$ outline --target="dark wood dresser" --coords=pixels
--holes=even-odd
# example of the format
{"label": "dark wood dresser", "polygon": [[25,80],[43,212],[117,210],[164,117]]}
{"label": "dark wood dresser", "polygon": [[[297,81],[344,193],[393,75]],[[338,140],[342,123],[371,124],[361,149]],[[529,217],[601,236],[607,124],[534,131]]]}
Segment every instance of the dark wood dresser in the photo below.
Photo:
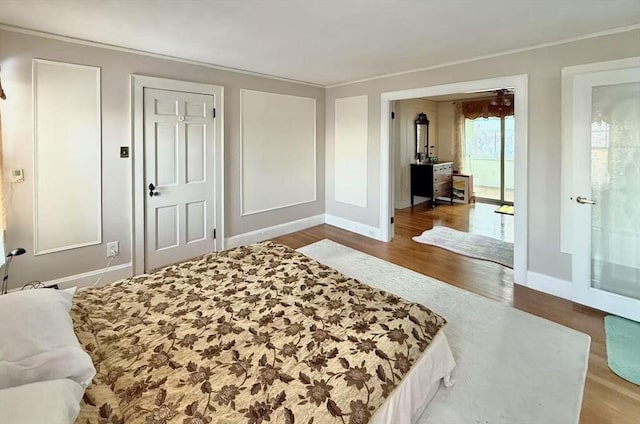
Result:
{"label": "dark wood dresser", "polygon": [[445,197],[450,199],[450,203],[453,204],[453,162],[444,162],[435,164],[411,164],[411,205],[414,206],[414,196],[426,197],[430,199],[431,205],[434,208],[438,197]]}

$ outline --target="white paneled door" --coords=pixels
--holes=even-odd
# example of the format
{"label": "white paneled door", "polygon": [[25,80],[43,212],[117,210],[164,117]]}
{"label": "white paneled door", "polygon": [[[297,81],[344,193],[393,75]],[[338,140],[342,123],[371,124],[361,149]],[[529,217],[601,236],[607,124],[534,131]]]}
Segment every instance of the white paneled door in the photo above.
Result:
{"label": "white paneled door", "polygon": [[572,207],[573,223],[573,281],[575,298],[580,302],[631,319],[640,320],[640,65],[623,69],[598,70],[574,75],[572,79],[573,164],[572,189],[569,194]]}
{"label": "white paneled door", "polygon": [[214,130],[214,96],[176,91],[144,88],[145,211],[145,271],[192,258],[215,250],[214,232],[216,195],[215,191]]}

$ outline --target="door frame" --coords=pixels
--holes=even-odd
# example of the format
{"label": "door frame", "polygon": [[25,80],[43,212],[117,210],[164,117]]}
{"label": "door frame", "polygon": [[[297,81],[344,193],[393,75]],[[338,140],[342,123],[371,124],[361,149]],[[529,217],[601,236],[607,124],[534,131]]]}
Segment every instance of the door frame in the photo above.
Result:
{"label": "door frame", "polygon": [[216,238],[215,249],[219,251],[224,249],[224,154],[224,87],[215,85],[132,74],[130,82],[131,96],[131,110],[132,150],[130,154],[133,162],[132,173],[132,246],[131,245],[133,275],[139,275],[144,273],[145,265],[145,202],[144,131],[144,88],[179,91],[214,96],[214,106],[216,110],[214,125],[214,180],[216,195],[214,199]]}
{"label": "door frame", "polygon": [[528,74],[517,75],[416,88],[381,93],[380,166],[380,220],[379,224],[381,232],[380,237],[382,241],[388,242],[393,238],[394,230],[391,218],[394,214],[393,194],[393,160],[392,139],[389,135],[390,127],[390,102],[398,100],[477,91],[488,91],[508,87],[514,89],[514,111],[516,144],[515,149],[515,184],[514,203],[518,208],[518,213],[514,215],[514,281],[518,284],[527,286],[528,251],[528,107]]}
{"label": "door frame", "polygon": [[[596,82],[611,83],[607,74],[640,67],[640,56],[631,58],[566,67],[562,69],[562,162],[561,243],[561,250],[572,255],[572,275],[569,288],[569,298],[579,303],[610,313],[640,322],[640,300],[597,288],[591,286],[591,269],[584,268],[584,258],[591,257],[591,236],[586,242],[576,234],[577,224],[587,225],[587,220],[591,224],[591,211],[587,209],[589,216],[581,214],[576,218],[582,208],[591,208],[587,205],[578,205],[574,199],[579,195],[591,196],[591,191],[581,187],[579,177],[575,172],[576,168],[574,153],[586,136],[590,138],[590,132],[581,132],[575,121],[585,118],[580,110],[575,108],[575,104],[591,103],[590,95],[575,89],[596,86]],[[593,81],[581,81],[588,75]]]}

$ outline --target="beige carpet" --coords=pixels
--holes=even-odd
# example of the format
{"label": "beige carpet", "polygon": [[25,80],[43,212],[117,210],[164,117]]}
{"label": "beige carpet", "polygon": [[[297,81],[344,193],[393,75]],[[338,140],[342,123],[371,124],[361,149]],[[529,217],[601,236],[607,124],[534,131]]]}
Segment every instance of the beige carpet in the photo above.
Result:
{"label": "beige carpet", "polygon": [[374,287],[391,292],[408,300],[421,303],[448,319],[445,332],[458,365],[455,372],[456,383],[451,389],[441,388],[421,418],[418,424],[578,424],[589,355],[590,337],[584,334],[482,297],[328,240],[323,240],[298,250],[304,254]]}
{"label": "beige carpet", "polygon": [[424,231],[420,236],[413,237],[413,240],[419,243],[431,245],[451,251],[468,257],[497,263],[513,269],[513,243],[506,242],[496,239],[477,234],[459,231],[443,226],[434,226],[432,229]]}

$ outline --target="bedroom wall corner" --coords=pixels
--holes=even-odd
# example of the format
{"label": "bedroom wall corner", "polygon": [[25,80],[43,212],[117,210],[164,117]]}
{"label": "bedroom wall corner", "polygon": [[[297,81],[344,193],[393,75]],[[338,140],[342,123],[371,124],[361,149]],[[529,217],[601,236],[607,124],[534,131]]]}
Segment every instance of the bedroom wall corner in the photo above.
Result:
{"label": "bedroom wall corner", "polygon": [[[3,83],[8,99],[1,104],[3,116],[4,166],[7,219],[6,248],[24,247],[27,252],[12,263],[9,279],[9,287],[15,289],[32,280],[47,282],[80,280],[87,281],[108,269],[101,282],[131,276],[130,265],[132,261],[132,158],[120,158],[120,146],[129,146],[133,157],[131,114],[131,75],[135,74],[224,86],[224,98],[225,238],[302,220],[307,220],[324,214],[325,155],[324,144],[325,120],[325,89],[321,87],[231,71],[94,45],[11,31],[0,28],[0,61]],[[33,228],[34,150],[33,127],[32,62],[33,58],[99,67],[101,71],[102,117],[101,149],[102,177],[102,243],[94,245],[34,256]],[[242,89],[309,98],[315,100],[315,168],[315,200],[303,204],[242,216],[241,205],[240,93]],[[120,253],[110,264],[106,255],[106,242],[120,241]],[[25,182],[9,185],[9,169],[24,168]]]}
{"label": "bedroom wall corner", "polygon": [[[370,202],[366,209],[352,213],[341,208],[327,192],[326,213],[348,219],[362,224],[379,227],[381,204],[379,198],[382,187],[380,171],[381,161],[380,143],[381,119],[389,119],[381,116],[382,107],[381,98],[384,93],[515,75],[528,75],[528,132],[529,148],[527,153],[529,168],[527,225],[529,237],[527,247],[528,271],[552,277],[558,281],[571,280],[571,257],[560,250],[560,178],[562,170],[560,160],[560,116],[561,68],[567,66],[640,56],[640,30],[634,29],[629,31],[601,36],[479,60],[404,74],[333,86],[327,89],[326,101],[329,106],[338,98],[349,96],[369,95],[369,125],[368,140],[369,166],[368,179]],[[334,141],[332,132],[334,117],[328,105],[326,119],[326,149],[331,152]],[[333,184],[331,156],[327,154],[327,188]]]}

